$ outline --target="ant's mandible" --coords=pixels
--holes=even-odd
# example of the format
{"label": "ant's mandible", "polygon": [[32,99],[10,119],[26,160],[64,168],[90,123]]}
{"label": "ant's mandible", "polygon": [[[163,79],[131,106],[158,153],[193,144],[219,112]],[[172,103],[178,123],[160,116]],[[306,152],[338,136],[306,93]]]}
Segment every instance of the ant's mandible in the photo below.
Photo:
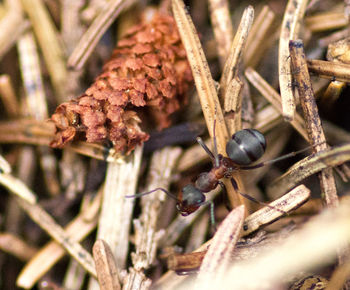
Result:
{"label": "ant's mandible", "polygon": [[237,184],[235,180],[232,176],[232,173],[237,170],[249,170],[262,167],[296,155],[310,148],[310,146],[301,150],[284,155],[275,159],[255,164],[252,164],[261,158],[265,151],[266,147],[266,140],[263,134],[257,130],[253,129],[244,129],[236,132],[226,144],[226,152],[228,157],[225,157],[217,152],[217,148],[215,132],[215,122],[214,120],[213,141],[214,145],[213,152],[206,146],[202,138],[197,137],[197,141],[206,152],[212,160],[213,166],[209,172],[200,173],[193,185],[189,184],[183,187],[182,190],[177,197],[172,194],[163,188],[159,188],[146,192],[125,197],[140,197],[151,193],[160,190],[176,200],[177,204],[176,206],[181,215],[186,216],[194,212],[200,207],[205,204],[212,203],[207,201],[204,194],[211,191],[220,185],[225,193],[226,189],[221,179],[224,178],[229,178],[235,190],[240,194],[251,201],[263,204],[269,207],[286,214],[284,211],[259,201],[247,194],[240,192]]}

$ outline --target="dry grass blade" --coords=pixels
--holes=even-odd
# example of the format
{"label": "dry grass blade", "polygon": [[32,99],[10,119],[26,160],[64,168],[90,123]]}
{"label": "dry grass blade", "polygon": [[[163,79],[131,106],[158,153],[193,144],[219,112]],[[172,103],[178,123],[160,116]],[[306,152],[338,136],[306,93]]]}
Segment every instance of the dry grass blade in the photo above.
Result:
{"label": "dry grass blade", "polygon": [[1,155],[0,156],[0,172],[7,174],[11,173],[11,167],[5,158]]}
{"label": "dry grass blade", "polygon": [[247,67],[249,66],[254,67],[258,64],[264,55],[267,47],[270,43],[266,39],[269,35],[276,17],[275,13],[270,9],[268,5],[265,5],[257,17],[253,24],[250,32],[247,39],[247,44],[245,49],[244,58],[244,62]]}
{"label": "dry grass blade", "polygon": [[[19,57],[21,73],[24,87],[26,92],[24,102],[26,105],[24,114],[38,120],[46,120],[48,117],[48,111],[46,97],[42,77],[38,52],[33,33],[28,32],[21,36],[17,44]],[[46,185],[51,195],[58,195],[60,191],[60,187],[57,174],[55,170],[57,166],[56,159],[53,155],[52,150],[43,146],[39,146],[40,158],[40,164],[43,170],[43,173]]]}
{"label": "dry grass blade", "polygon": [[107,290],[111,289],[116,290],[121,289],[118,277],[117,268],[115,264],[113,255],[111,250],[109,246],[104,240],[98,239],[95,243],[93,247],[93,255],[96,267],[97,277],[101,290]]}
{"label": "dry grass blade", "polygon": [[55,130],[54,125],[49,122],[44,122],[31,119],[18,119],[14,121],[0,122],[0,143],[24,143],[40,145],[48,145],[50,141],[53,137]]}
{"label": "dry grass blade", "polygon": [[123,0],[114,0],[109,2],[105,2],[105,5],[103,9],[82,37],[77,45],[75,49],[72,53],[67,62],[68,66],[78,70],[82,69],[86,61],[89,57],[100,39],[109,27],[125,7],[133,3],[133,1]]}
{"label": "dry grass blade", "polygon": [[10,254],[14,256],[23,261],[26,261],[33,257],[37,251],[37,249],[29,245],[24,241],[18,237],[10,233],[0,233],[0,248],[1,250]]}
{"label": "dry grass blade", "polygon": [[289,0],[286,8],[282,24],[279,45],[278,65],[279,69],[279,78],[280,90],[282,101],[283,116],[286,121],[290,121],[294,119],[295,109],[295,102],[291,84],[292,84],[291,64],[289,50],[289,40],[294,39],[297,35],[300,27],[300,23],[303,16],[305,12],[306,6],[308,1],[304,0]]}
{"label": "dry grass blade", "polygon": [[[247,235],[257,230],[263,226],[269,224],[283,216],[283,213],[269,207],[264,207],[247,217],[244,222],[242,235]],[[310,190],[303,185],[301,185],[284,195],[278,199],[270,203],[269,205],[277,208],[288,213],[304,204],[310,197]]]}
{"label": "dry grass blade", "polygon": [[[44,122],[31,119],[19,119],[19,120],[0,123],[0,143],[22,143],[36,145],[44,145],[48,146],[52,140],[55,132],[54,124],[50,122]],[[83,142],[75,142],[68,146],[67,149],[86,156],[109,162],[118,163],[123,163],[123,158],[115,152],[114,148],[108,148],[100,144]]]}
{"label": "dry grass blade", "polygon": [[330,106],[336,102],[336,100],[338,100],[341,94],[346,87],[347,84],[345,82],[339,81],[336,80],[331,82],[324,93],[321,100],[322,104],[329,104]]}
{"label": "dry grass blade", "polygon": [[[280,114],[283,114],[281,103],[281,98],[277,92],[254,70],[251,68],[247,68],[245,72],[246,77],[250,82],[263,96],[265,98],[272,104],[274,108],[278,110]],[[306,141],[308,141],[308,136],[305,127],[304,121],[302,117],[296,112],[294,119],[290,122],[293,127],[297,130]]]}
{"label": "dry grass blade", "polygon": [[[37,253],[25,266],[17,278],[17,287],[32,288],[36,282],[44,276],[66,253],[64,249],[56,241],[51,241],[40,249]],[[102,189],[96,196],[87,207],[68,224],[64,229],[70,239],[75,242],[79,242],[95,229],[97,224],[97,214],[101,204],[102,196]]]}
{"label": "dry grass blade", "polygon": [[348,25],[348,20],[344,13],[340,12],[329,12],[325,13],[321,13],[316,15],[309,16],[305,18],[305,24],[309,30],[310,29],[313,32],[317,32],[329,30],[333,30],[337,29],[342,28]]}
{"label": "dry grass blade", "polygon": [[243,82],[237,77],[229,82],[225,91],[224,102],[224,111],[226,118],[226,122],[230,135],[242,129],[242,110],[241,112],[242,102]]}
{"label": "dry grass blade", "polygon": [[[84,27],[81,21],[80,14],[81,10],[83,9],[85,5],[84,1],[78,1],[62,0],[61,5],[62,12],[61,13],[61,21],[62,25],[61,28],[62,34],[62,38],[66,46],[67,52],[69,55],[73,51],[84,31]],[[72,70],[67,73],[72,74]],[[74,27],[74,29],[71,28]]]}
{"label": "dry grass blade", "polygon": [[23,21],[23,16],[21,11],[15,11],[10,9],[0,20],[0,60],[7,53],[16,42],[23,32],[24,33],[30,26],[29,21]]}
{"label": "dry grass blade", "polygon": [[79,142],[72,143],[71,145],[67,146],[67,150],[71,150],[77,153],[94,158],[96,159],[105,161],[111,163],[117,163],[121,164],[124,163],[124,157],[119,154],[121,153],[116,153],[114,148],[108,147],[106,147],[100,144],[94,143],[90,143],[78,141]]}
{"label": "dry grass blade", "polygon": [[59,34],[48,11],[47,10],[42,0],[23,0],[21,1],[23,8],[29,17],[35,34],[38,40],[51,80],[60,102],[64,102],[67,98],[65,90],[65,84],[67,80],[67,72],[65,63],[63,46],[58,37]]}
{"label": "dry grass blade", "polygon": [[307,60],[307,63],[309,71],[319,77],[338,81],[343,82],[350,82],[350,65],[346,64],[331,62],[332,61],[314,60]]}
{"label": "dry grass blade", "polygon": [[34,221],[64,248],[74,259],[78,261],[80,265],[94,277],[96,277],[96,272],[94,262],[92,256],[77,242],[73,241],[60,225],[58,225],[50,215],[43,209],[39,205],[35,204],[30,204],[24,200],[18,200],[17,201],[22,208],[31,218]]}
{"label": "dry grass blade", "polygon": [[0,173],[0,184],[10,190],[10,192],[16,195],[25,201],[32,205],[36,203],[37,199],[37,198],[36,194],[29,189],[21,180],[8,173]]}
{"label": "dry grass blade", "polygon": [[6,110],[10,117],[15,117],[19,115],[19,105],[9,76],[7,75],[0,75],[0,96]]}
{"label": "dry grass blade", "polygon": [[231,45],[230,52],[226,60],[225,64],[220,81],[220,95],[225,101],[226,95],[226,91],[231,80],[237,77],[238,75],[239,62],[241,58],[247,39],[249,31],[252,25],[254,17],[254,10],[252,6],[248,6],[245,10],[242,16],[240,24],[236,33],[233,41]]}
{"label": "dry grass blade", "polygon": [[228,127],[230,136],[237,131],[242,129],[241,120],[242,92],[243,84],[238,75],[239,65],[242,59],[242,56],[247,39],[249,31],[252,25],[254,17],[254,10],[252,6],[248,6],[245,10],[242,16],[241,21],[231,46],[230,51],[226,60],[220,82],[220,88],[219,92],[220,98],[223,102],[224,106],[224,112],[225,116],[234,113],[234,119],[226,118],[226,123]]}
{"label": "dry grass blade", "polygon": [[[133,257],[134,267],[138,270],[144,268],[148,268],[153,262],[156,257],[156,251],[159,238],[157,231],[157,224],[162,204],[164,203],[166,196],[164,192],[158,190],[158,192],[142,197],[141,201],[142,205],[142,213],[139,219],[134,221],[136,228],[136,239],[135,243],[136,249],[136,256]],[[157,152],[153,156],[151,163],[150,172],[148,179],[148,184],[146,190],[150,190],[161,187],[161,188],[168,189],[170,182],[172,172],[178,158],[181,153],[181,148],[171,148],[167,147]],[[139,254],[143,252],[143,256]]]}
{"label": "dry grass blade", "polygon": [[215,281],[222,279],[222,276],[226,269],[231,259],[231,256],[240,234],[242,228],[244,217],[244,205],[234,208],[221,224],[212,240],[210,247],[203,260],[197,279],[195,289],[212,289],[208,285],[209,280],[212,284]]}
{"label": "dry grass blade", "polygon": [[211,21],[213,26],[214,35],[216,40],[219,59],[222,68],[223,67],[230,49],[233,37],[233,31],[232,22],[230,17],[230,13],[229,4],[227,0],[210,0],[209,5]]}
{"label": "dry grass blade", "polygon": [[187,254],[178,254],[170,255],[167,260],[167,264],[169,269],[178,273],[184,272],[182,273],[184,273],[196,270],[199,268],[207,251],[202,251],[200,252],[195,252]]}
{"label": "dry grass blade", "polygon": [[[294,78],[297,84],[300,100],[304,114],[304,118],[306,122],[306,126],[310,144],[314,146],[312,151],[317,152],[327,149],[326,140],[319,115],[317,105],[315,100],[311,82],[307,66],[305,53],[304,52],[303,42],[300,39],[295,41],[290,41],[290,50],[291,62],[294,73]],[[331,167],[321,172],[319,176],[321,188],[326,204],[331,207],[334,207],[338,205],[338,199],[337,192],[332,170]]]}
{"label": "dry grass blade", "polygon": [[106,183],[104,189],[102,206],[99,221],[97,237],[98,238],[102,239],[109,244],[115,257],[117,264],[120,269],[124,269],[126,262],[129,243],[129,234],[131,221],[132,211],[134,204],[134,199],[125,198],[125,195],[131,195],[135,194],[138,177],[139,168],[141,163],[142,155],[142,147],[139,146],[129,157],[123,164],[109,163],[106,174]]}
{"label": "dry grass blade", "polygon": [[271,183],[268,188],[268,192],[280,195],[294,187],[294,186],[307,177],[329,167],[334,167],[342,164],[350,160],[350,144],[346,144],[341,146],[330,149],[307,157],[293,165],[289,170],[280,177]]}
{"label": "dry grass blade", "polygon": [[172,6],[174,15],[179,31],[181,38],[186,50],[188,59],[190,63],[195,82],[209,133],[212,137],[213,133],[214,121],[216,121],[216,132],[219,152],[225,152],[225,143],[228,138],[227,130],[224,124],[224,120],[220,104],[218,98],[213,80],[202,48],[196,31],[192,21],[187,12],[184,3],[180,0],[172,0]]}
{"label": "dry grass blade", "polygon": [[[221,108],[212,77],[206,59],[193,23],[187,12],[184,4],[182,0],[172,0],[172,6],[174,17],[176,21],[182,41],[184,45],[194,78],[199,97],[209,133],[213,138],[213,133],[214,121],[216,121],[216,135],[218,147],[218,152],[225,152],[226,142],[228,138],[228,134]],[[225,181],[229,198],[233,207],[237,206],[244,203],[242,197],[235,193],[232,187],[231,183]],[[242,182],[236,173],[234,177],[236,179],[239,186],[242,190]]]}
{"label": "dry grass blade", "polygon": [[48,112],[46,96],[44,89],[43,80],[40,65],[40,59],[34,37],[33,33],[27,32],[19,39],[18,44],[18,50],[21,72],[24,87],[26,92],[26,96],[27,114],[31,115],[34,119],[39,120],[46,120],[48,117]]}

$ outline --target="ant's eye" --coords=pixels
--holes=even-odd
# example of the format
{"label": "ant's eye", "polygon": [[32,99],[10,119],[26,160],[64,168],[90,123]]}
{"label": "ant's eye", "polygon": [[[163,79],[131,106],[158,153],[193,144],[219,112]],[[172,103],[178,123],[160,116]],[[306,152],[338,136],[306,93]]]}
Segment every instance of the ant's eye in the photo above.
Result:
{"label": "ant's eye", "polygon": [[228,142],[226,146],[226,150],[227,154],[232,161],[239,165],[247,165],[252,163],[256,161],[264,154],[266,146],[266,141],[264,136],[259,131],[252,129],[245,129],[235,133],[232,137],[232,139]]}

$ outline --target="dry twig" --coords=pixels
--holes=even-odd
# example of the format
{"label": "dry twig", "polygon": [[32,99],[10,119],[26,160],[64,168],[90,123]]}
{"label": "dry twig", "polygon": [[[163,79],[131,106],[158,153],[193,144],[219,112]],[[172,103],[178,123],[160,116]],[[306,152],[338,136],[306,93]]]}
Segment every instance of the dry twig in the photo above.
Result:
{"label": "dry twig", "polygon": [[240,24],[234,38],[227,58],[223,70],[220,81],[219,97],[223,104],[225,116],[234,114],[234,118],[226,118],[226,123],[228,127],[229,133],[231,135],[237,131],[242,129],[241,120],[242,94],[242,90],[243,84],[239,76],[239,65],[242,59],[242,56],[247,39],[249,31],[253,22],[254,16],[254,10],[252,6],[248,6],[243,13]]}
{"label": "dry twig", "polygon": [[37,251],[36,247],[31,246],[25,242],[25,241],[14,235],[10,233],[0,233],[0,248],[1,250],[10,254],[18,258],[23,261],[26,261],[30,259],[34,256]]}
{"label": "dry twig", "polygon": [[291,84],[292,84],[291,64],[289,50],[289,41],[297,36],[299,31],[300,26],[300,22],[304,14],[306,8],[307,2],[306,0],[289,0],[286,8],[282,24],[279,45],[278,65],[279,69],[279,77],[280,91],[282,102],[283,116],[286,121],[290,121],[294,119],[295,109],[295,102]]}
{"label": "dry twig", "polygon": [[130,226],[132,211],[134,204],[134,199],[129,199],[125,198],[125,195],[132,195],[135,193],[136,189],[138,174],[142,155],[142,147],[138,147],[123,164],[109,163],[106,174],[106,182],[103,193],[103,201],[99,220],[97,238],[102,239],[110,246],[119,268],[124,270],[127,257]]}
{"label": "dry twig", "polygon": [[230,49],[233,37],[233,31],[232,22],[230,17],[230,13],[229,4],[227,0],[222,1],[216,0],[210,0],[209,5],[211,20],[213,27],[214,35],[216,40],[219,58],[220,63],[222,68],[224,65]]}
{"label": "dry twig", "polygon": [[111,289],[116,290],[122,289],[121,288],[118,278],[118,274],[113,255],[111,250],[107,243],[102,240],[97,240],[93,247],[93,255],[96,267],[97,274],[97,278],[99,282],[100,288],[102,290],[107,290]]}
{"label": "dry twig", "polygon": [[[326,139],[322,128],[317,106],[314,97],[314,95],[308,70],[302,41],[299,40],[295,41],[291,41],[289,45],[290,49],[291,61],[295,79],[297,83],[300,101],[303,109],[306,126],[310,144],[314,146],[312,151],[317,152],[327,149]],[[326,203],[330,207],[336,207],[338,204],[338,200],[334,177],[331,168],[323,170],[319,175],[322,193]]]}
{"label": "dry twig", "polygon": [[247,39],[247,44],[245,49],[244,58],[245,65],[248,67],[255,67],[260,61],[262,59],[267,48],[271,43],[265,39],[269,36],[268,35],[272,28],[274,21],[275,23],[276,16],[274,12],[270,9],[268,5],[265,5],[260,12],[253,24],[250,32]]}
{"label": "dry twig", "polygon": [[1,75],[0,78],[0,95],[1,99],[5,106],[6,110],[10,117],[17,117],[19,114],[19,105],[9,76],[7,75]]}
{"label": "dry twig", "polygon": [[346,64],[331,62],[332,61],[314,60],[307,60],[307,64],[309,71],[319,77],[342,82],[350,82],[350,65]]}

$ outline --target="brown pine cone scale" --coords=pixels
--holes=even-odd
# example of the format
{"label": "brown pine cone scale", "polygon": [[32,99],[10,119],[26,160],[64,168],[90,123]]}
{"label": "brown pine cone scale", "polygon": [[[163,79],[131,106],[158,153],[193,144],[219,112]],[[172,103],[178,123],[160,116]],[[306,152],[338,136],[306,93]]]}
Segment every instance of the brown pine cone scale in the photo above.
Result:
{"label": "brown pine cone scale", "polygon": [[169,116],[181,107],[186,101],[186,93],[192,84],[193,78],[177,29],[174,19],[170,16],[166,15],[155,14],[152,20],[147,23],[137,25],[129,30],[124,38],[120,40],[111,58],[103,67],[103,71],[82,96],[59,105],[51,118],[57,129],[55,138],[50,145],[56,148],[61,148],[73,140],[84,140],[88,142],[102,142],[112,141],[116,152],[129,154],[135,147],[148,139],[149,135],[140,128],[142,122],[135,109],[141,107],[151,113],[154,120],[159,128],[164,128],[170,125]]}

